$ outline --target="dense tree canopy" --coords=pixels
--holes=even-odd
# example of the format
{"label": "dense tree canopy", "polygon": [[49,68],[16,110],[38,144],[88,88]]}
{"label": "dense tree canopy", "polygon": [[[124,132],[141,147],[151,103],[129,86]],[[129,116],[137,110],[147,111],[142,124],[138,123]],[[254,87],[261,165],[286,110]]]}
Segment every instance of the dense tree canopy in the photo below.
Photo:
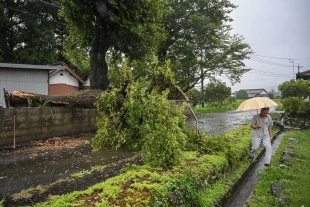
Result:
{"label": "dense tree canopy", "polygon": [[[228,15],[236,7],[227,0],[191,0],[187,1],[173,0],[150,1],[144,0],[126,1],[104,0],[78,0],[74,1],[66,0],[47,0],[43,1],[21,0],[0,0],[0,61],[5,62],[47,64],[67,60],[86,74],[90,73],[93,87],[106,89],[113,78],[120,71],[108,74],[108,66],[112,65],[116,56],[122,63],[124,55],[130,59],[136,77],[150,77],[146,67],[152,62],[154,53],[162,63],[170,58],[172,70],[176,76],[177,83],[186,92],[204,79],[213,79],[218,75],[225,75],[233,82],[238,81],[240,77],[245,71],[243,61],[252,52],[241,36],[231,34],[231,28],[228,23],[233,20]],[[58,11],[63,19],[59,18]]]}
{"label": "dense tree canopy", "polygon": [[165,11],[166,0],[151,1],[145,0],[126,1],[106,0],[78,0],[74,1],[68,0],[60,0],[62,7],[61,15],[64,17],[68,24],[68,28],[70,33],[67,39],[68,48],[72,51],[76,48],[80,53],[82,49],[90,50],[90,74],[92,87],[95,88],[107,89],[110,82],[108,78],[107,51],[112,50],[125,54],[129,57],[136,59],[144,58],[143,56],[156,48],[158,43],[164,38],[162,27],[159,21]]}
{"label": "dense tree canopy", "polygon": [[244,90],[239,90],[236,94],[236,98],[239,99],[247,99],[248,97],[248,93]]}
{"label": "dense tree canopy", "polygon": [[[198,83],[206,78],[211,79],[219,75],[225,75],[233,82],[238,81],[243,73],[247,71],[244,67],[243,59],[246,59],[251,52],[249,45],[245,43],[243,37],[230,34],[231,28],[228,24],[232,20],[229,16],[230,12],[236,7],[228,1],[216,0],[192,0],[186,1],[174,0],[170,0],[170,5],[171,11],[165,15],[163,22],[167,34],[167,38],[160,46],[158,52],[159,59],[171,59],[173,70],[177,76],[176,79],[184,91],[194,87]],[[203,84],[200,90],[203,91]]]}
{"label": "dense tree canopy", "polygon": [[63,60],[61,52],[63,47],[65,32],[65,22],[59,19],[58,14],[59,9],[57,5],[53,6],[46,3],[57,3],[57,1],[48,0],[44,3],[39,1],[27,0],[0,0],[0,61],[4,62],[38,64],[49,64]]}
{"label": "dense tree canopy", "polygon": [[214,82],[210,82],[206,87],[204,93],[204,99],[208,102],[210,103],[217,102],[220,106],[221,107],[223,103],[231,94],[231,88],[226,86],[226,84],[218,81]]}
{"label": "dense tree canopy", "polygon": [[297,97],[301,99],[304,99],[310,96],[310,81],[308,80],[298,79],[300,80],[293,80],[287,81],[279,85],[278,88],[281,93],[283,98],[292,97]]}

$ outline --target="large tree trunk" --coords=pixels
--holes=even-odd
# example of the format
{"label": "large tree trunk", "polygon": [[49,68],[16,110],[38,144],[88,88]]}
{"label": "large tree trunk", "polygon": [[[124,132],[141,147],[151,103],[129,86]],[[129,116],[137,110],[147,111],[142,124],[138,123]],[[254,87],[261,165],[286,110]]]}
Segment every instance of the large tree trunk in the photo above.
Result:
{"label": "large tree trunk", "polygon": [[90,74],[91,88],[94,89],[99,89],[106,90],[108,87],[110,83],[107,76],[108,72],[108,66],[105,58],[106,56],[106,52],[108,51],[109,47],[109,41],[105,36],[103,31],[104,31],[103,25],[100,18],[97,18],[95,28],[94,36],[90,53]]}
{"label": "large tree trunk", "polygon": [[7,107],[41,107],[45,106],[58,107],[62,107],[66,106],[78,108],[95,108],[94,103],[102,91],[103,90],[84,90],[79,92],[64,96],[51,96],[25,92],[15,91],[9,96],[5,96]]}

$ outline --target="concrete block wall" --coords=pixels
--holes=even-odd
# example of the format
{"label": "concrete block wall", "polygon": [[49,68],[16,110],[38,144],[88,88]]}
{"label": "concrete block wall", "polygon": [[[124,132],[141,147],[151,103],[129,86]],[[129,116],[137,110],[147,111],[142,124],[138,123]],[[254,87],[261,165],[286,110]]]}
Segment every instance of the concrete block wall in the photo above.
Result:
{"label": "concrete block wall", "polygon": [[96,130],[96,117],[101,113],[94,109],[89,109],[53,107],[39,108],[28,108],[0,108],[0,146],[11,145],[13,144],[14,128],[14,114],[15,116],[15,133],[16,143],[28,142],[36,140],[58,136],[72,135],[81,133],[92,132]]}

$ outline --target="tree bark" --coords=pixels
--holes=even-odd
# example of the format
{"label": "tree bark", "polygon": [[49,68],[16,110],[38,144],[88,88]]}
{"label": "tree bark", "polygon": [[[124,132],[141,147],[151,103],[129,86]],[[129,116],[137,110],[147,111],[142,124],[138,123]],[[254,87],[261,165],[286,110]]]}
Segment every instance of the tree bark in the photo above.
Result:
{"label": "tree bark", "polygon": [[5,96],[7,102],[8,100],[8,105],[5,106],[8,107],[43,107],[47,106],[54,107],[64,107],[69,106],[67,107],[82,108],[95,108],[94,103],[99,95],[102,93],[102,90],[84,90],[79,92],[68,95],[62,96],[51,96],[32,93],[23,92],[19,91],[15,91],[9,96]]}
{"label": "tree bark", "polygon": [[106,36],[103,31],[103,25],[99,17],[98,19],[97,17],[96,22],[94,37],[92,43],[92,47],[90,53],[90,68],[91,66],[90,74],[91,88],[93,89],[97,89],[106,90],[108,87],[110,83],[107,76],[108,72],[108,66],[105,58],[107,52],[109,48],[109,42],[108,38],[104,37]]}

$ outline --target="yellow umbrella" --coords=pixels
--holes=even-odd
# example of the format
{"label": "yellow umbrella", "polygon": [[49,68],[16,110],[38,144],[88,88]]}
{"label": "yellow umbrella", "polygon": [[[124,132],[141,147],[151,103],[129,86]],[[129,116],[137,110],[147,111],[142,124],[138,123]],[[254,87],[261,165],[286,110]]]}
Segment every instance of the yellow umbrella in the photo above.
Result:
{"label": "yellow umbrella", "polygon": [[243,111],[255,109],[259,109],[267,107],[278,106],[278,104],[270,99],[265,97],[253,97],[255,98],[248,99],[242,102],[237,109],[237,111]]}
{"label": "yellow umbrella", "polygon": [[[249,99],[242,102],[237,109],[237,111],[243,111],[255,109],[257,110],[257,115],[258,113],[258,109],[264,108],[267,107],[278,106],[278,104],[270,99],[265,97],[255,97],[250,99]],[[259,123],[259,118],[258,121]]]}

